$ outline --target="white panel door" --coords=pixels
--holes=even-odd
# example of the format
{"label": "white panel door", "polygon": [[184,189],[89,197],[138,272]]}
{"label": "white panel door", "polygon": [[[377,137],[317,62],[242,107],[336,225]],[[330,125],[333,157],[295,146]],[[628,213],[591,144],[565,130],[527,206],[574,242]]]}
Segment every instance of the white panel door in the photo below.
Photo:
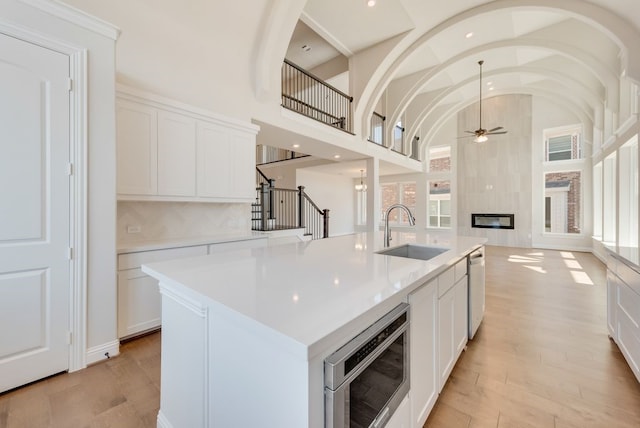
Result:
{"label": "white panel door", "polygon": [[158,194],[166,196],[196,196],[196,120],[186,116],[160,110],[158,116]]}
{"label": "white panel door", "polygon": [[0,392],[55,373],[67,370],[69,366],[69,340],[70,263],[68,259],[70,236],[70,182],[67,170],[70,157],[68,76],[70,57],[5,35],[0,33],[0,148],[0,270],[0,388]]}

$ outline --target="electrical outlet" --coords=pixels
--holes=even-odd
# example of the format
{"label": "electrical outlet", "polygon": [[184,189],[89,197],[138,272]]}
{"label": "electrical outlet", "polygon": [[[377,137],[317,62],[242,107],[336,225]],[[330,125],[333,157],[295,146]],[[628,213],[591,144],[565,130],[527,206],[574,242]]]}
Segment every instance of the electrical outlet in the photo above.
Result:
{"label": "electrical outlet", "polygon": [[131,226],[127,226],[127,233],[132,234],[141,232],[141,226],[139,225],[129,225]]}

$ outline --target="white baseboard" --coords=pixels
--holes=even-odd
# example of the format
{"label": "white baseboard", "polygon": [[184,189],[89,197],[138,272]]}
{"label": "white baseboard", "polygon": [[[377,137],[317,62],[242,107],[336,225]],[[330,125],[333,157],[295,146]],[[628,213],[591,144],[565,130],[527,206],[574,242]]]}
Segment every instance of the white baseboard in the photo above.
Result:
{"label": "white baseboard", "polygon": [[164,415],[161,409],[158,413],[157,420],[157,428],[173,428],[172,424],[169,421]]}
{"label": "white baseboard", "polygon": [[116,341],[109,342],[104,344],[89,348],[86,355],[86,361],[87,365],[89,365],[106,359],[112,357],[119,355],[119,347],[120,343],[117,339]]}

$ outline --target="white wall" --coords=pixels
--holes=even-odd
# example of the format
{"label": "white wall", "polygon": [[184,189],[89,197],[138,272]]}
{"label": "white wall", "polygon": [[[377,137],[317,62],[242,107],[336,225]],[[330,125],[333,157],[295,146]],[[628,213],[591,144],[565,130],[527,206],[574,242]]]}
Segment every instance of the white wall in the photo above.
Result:
{"label": "white wall", "polygon": [[116,51],[117,80],[128,85],[212,111],[247,120],[251,119],[251,109],[247,108],[254,102],[255,81],[252,75],[255,44],[262,29],[262,19],[272,2],[268,0],[258,0],[235,2],[224,2],[204,0],[190,0],[186,2],[171,0],[63,0],[68,3],[116,25],[122,30]]}
{"label": "white wall", "polygon": [[354,221],[355,215],[353,179],[350,177],[332,174],[321,173],[305,169],[299,169],[296,173],[296,180],[298,184],[305,186],[305,191],[320,209],[330,209],[330,236],[335,236],[352,233],[354,232]]}
{"label": "white wall", "polygon": [[[483,143],[476,143],[471,139],[462,139],[457,148],[457,187],[458,195],[457,230],[460,235],[488,237],[488,244],[518,247],[531,247],[532,209],[532,173],[531,156],[532,110],[531,95],[506,95],[483,100],[483,127],[489,129],[501,125],[509,132],[505,135],[489,136],[489,140]],[[515,214],[515,230],[471,228],[471,213]],[[464,135],[464,130],[475,130],[478,125],[478,107],[475,103],[458,114],[458,135]]]}

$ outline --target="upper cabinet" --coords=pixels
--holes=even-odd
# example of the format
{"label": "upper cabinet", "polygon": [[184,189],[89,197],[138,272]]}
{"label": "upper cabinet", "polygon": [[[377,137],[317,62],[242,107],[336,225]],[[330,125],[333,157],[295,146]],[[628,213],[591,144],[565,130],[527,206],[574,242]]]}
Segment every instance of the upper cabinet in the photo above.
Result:
{"label": "upper cabinet", "polygon": [[117,146],[118,198],[122,200],[195,201],[228,202],[252,202],[255,198],[255,139],[259,128],[255,125],[217,115],[129,88],[120,86],[117,93]]}

